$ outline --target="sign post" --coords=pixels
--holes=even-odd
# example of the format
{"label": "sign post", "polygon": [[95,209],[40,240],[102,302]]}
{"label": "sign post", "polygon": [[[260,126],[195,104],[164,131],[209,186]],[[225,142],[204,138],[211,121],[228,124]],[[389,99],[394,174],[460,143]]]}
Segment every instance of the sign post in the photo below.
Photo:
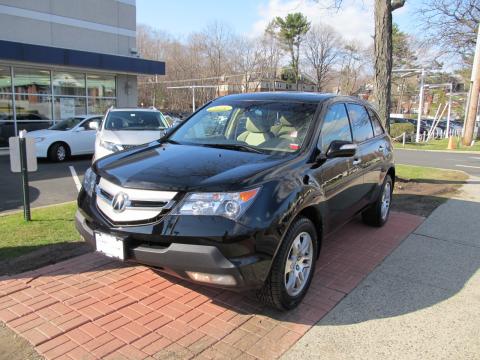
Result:
{"label": "sign post", "polygon": [[19,144],[20,156],[21,168],[23,191],[23,196],[24,216],[24,220],[29,221],[31,220],[30,206],[29,193],[28,172],[27,165],[26,146],[25,131],[21,131],[19,135]]}
{"label": "sign post", "polygon": [[23,197],[24,217],[25,221],[31,221],[29,187],[28,172],[32,172],[37,170],[36,152],[34,138],[26,138],[26,130],[19,131],[19,136],[9,138],[10,157],[11,171],[15,173],[21,172],[23,192]]}

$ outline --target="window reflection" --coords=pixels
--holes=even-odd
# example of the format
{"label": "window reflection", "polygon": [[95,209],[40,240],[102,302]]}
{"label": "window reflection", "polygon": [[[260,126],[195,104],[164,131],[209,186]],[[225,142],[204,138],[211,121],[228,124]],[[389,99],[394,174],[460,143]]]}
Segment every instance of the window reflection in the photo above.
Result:
{"label": "window reflection", "polygon": [[85,96],[85,74],[68,72],[53,72],[52,79],[53,77],[53,87],[55,95],[72,95]]}
{"label": "window reflection", "polygon": [[91,114],[104,114],[110,106],[115,106],[115,99],[110,99],[92,98],[88,98],[88,113]]}
{"label": "window reflection", "polygon": [[86,99],[78,97],[60,97],[56,96],[54,99],[54,116],[56,120],[62,120],[73,117],[79,115],[86,115]]}
{"label": "window reflection", "polygon": [[87,79],[88,97],[115,97],[116,93],[115,90],[115,76],[103,75],[99,75],[87,74]]}
{"label": "window reflection", "polygon": [[14,67],[14,88],[16,93],[31,94],[50,94],[51,89],[50,84],[50,71],[46,70],[42,70],[30,68],[18,68]]}

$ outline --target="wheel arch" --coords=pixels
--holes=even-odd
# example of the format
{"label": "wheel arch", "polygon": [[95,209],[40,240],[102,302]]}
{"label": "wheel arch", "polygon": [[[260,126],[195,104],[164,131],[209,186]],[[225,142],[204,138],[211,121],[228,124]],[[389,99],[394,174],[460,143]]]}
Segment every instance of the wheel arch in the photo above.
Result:
{"label": "wheel arch", "polygon": [[323,236],[324,230],[322,214],[320,212],[315,206],[311,205],[306,207],[299,212],[295,217],[295,219],[299,217],[304,217],[309,219],[314,225],[317,232],[317,258],[318,258],[322,244],[323,240]]}
{"label": "wheel arch", "polygon": [[392,188],[394,187],[395,183],[395,167],[393,166],[391,166],[387,171],[386,175],[390,175],[390,176],[392,180]]}

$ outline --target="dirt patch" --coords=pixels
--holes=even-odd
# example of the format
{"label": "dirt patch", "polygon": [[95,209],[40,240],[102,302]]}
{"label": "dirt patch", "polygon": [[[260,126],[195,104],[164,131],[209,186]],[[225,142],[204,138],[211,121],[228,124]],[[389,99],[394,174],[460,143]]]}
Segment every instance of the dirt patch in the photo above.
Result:
{"label": "dirt patch", "polygon": [[11,330],[6,327],[1,321],[0,323],[0,360],[38,360],[43,359],[26,340],[21,337],[17,335]]}
{"label": "dirt patch", "polygon": [[61,243],[46,245],[38,249],[32,251],[24,255],[10,259],[5,260],[0,263],[0,276],[5,275],[12,275],[35,269],[87,253],[92,249],[83,241],[81,242],[75,242]]}
{"label": "dirt patch", "polygon": [[407,181],[402,179],[397,178],[396,180],[392,205],[392,210],[405,212],[426,217],[430,215],[438,206],[442,204],[458,191],[462,184],[461,182],[457,183],[428,182]]}

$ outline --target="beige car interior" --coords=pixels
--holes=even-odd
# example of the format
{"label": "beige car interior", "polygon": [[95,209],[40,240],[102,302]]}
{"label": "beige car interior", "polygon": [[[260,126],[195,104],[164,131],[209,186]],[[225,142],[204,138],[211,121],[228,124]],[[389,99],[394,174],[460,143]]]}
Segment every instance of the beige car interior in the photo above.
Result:
{"label": "beige car interior", "polygon": [[240,134],[237,138],[237,140],[242,141],[250,145],[257,146],[263,143],[272,138],[272,135],[270,131],[269,127],[261,118],[247,117],[246,120],[246,131]]}

